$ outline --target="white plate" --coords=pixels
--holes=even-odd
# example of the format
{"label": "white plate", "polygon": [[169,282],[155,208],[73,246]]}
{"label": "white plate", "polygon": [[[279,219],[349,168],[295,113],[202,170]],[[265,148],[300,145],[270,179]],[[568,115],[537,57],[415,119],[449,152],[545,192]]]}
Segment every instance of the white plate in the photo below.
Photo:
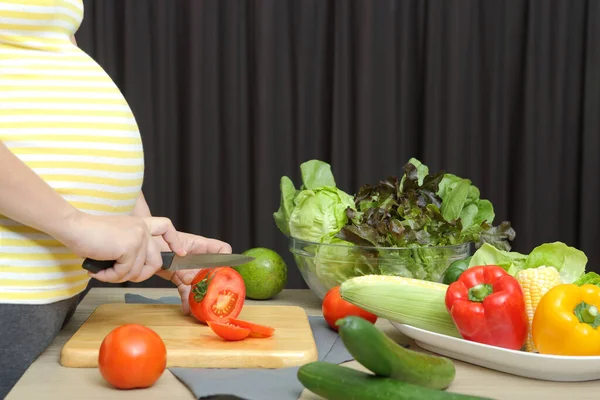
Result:
{"label": "white plate", "polygon": [[571,382],[596,380],[600,378],[600,356],[564,356],[544,355],[506,349],[439,334],[396,322],[390,321],[399,331],[415,341],[418,346],[434,353],[483,367],[515,375],[542,380]]}

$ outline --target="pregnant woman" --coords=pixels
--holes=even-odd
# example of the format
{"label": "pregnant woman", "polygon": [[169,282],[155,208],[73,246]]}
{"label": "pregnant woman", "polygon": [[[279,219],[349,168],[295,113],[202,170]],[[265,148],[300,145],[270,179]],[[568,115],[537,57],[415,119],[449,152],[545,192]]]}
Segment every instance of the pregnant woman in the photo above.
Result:
{"label": "pregnant woman", "polygon": [[[189,312],[187,297],[191,280],[197,271],[170,273],[161,271],[160,251],[169,249],[180,254],[206,252],[232,252],[228,243],[176,231],[169,219],[152,217],[141,190],[144,176],[144,157],[141,137],[134,117],[126,101],[104,70],[76,45],[74,35],[84,15],[82,0],[0,0],[0,398],[4,398],[26,369],[52,341],[75,310],[79,294],[87,287],[90,277],[106,282],[142,281],[156,274],[176,284],[183,301],[183,312]],[[92,276],[80,266],[84,257],[117,261],[112,268]]]}

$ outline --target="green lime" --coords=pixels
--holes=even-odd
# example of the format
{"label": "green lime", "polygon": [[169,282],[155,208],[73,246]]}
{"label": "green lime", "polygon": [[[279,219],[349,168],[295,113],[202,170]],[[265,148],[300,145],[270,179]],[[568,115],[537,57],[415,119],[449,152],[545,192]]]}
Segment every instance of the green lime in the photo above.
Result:
{"label": "green lime", "polygon": [[254,260],[248,263],[233,267],[243,278],[246,288],[246,297],[250,299],[263,300],[269,299],[275,296],[281,292],[285,286],[287,281],[287,267],[285,262],[281,256],[276,252],[267,248],[259,247],[246,250],[243,254],[254,257]]}

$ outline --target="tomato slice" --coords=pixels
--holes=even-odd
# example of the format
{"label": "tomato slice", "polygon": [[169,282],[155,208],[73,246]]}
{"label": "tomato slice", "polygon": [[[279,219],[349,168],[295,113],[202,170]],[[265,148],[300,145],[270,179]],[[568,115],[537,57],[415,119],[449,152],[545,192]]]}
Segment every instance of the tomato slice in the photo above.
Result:
{"label": "tomato slice", "polygon": [[275,329],[271,327],[254,323],[247,321],[232,318],[229,321],[229,323],[242,328],[249,329],[250,331],[250,337],[259,338],[263,338],[270,337],[275,333]]}
{"label": "tomato slice", "polygon": [[201,322],[216,322],[225,323],[231,318],[236,318],[241,312],[245,299],[246,291],[243,279],[239,273],[232,268],[228,267],[219,267],[215,268],[202,269],[194,278],[191,284],[191,290],[188,298],[191,312],[193,316]]}
{"label": "tomato slice", "polygon": [[207,323],[212,330],[219,336],[224,339],[230,341],[237,341],[242,340],[246,338],[250,335],[251,331],[245,328],[239,327],[229,323],[224,323],[209,321]]}

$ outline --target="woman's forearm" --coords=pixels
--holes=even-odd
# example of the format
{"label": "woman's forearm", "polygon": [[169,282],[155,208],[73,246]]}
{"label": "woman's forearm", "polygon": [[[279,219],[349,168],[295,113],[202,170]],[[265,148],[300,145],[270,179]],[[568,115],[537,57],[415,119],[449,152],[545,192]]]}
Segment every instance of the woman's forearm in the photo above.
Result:
{"label": "woman's forearm", "polygon": [[[145,196],[141,190],[133,210],[133,215],[145,218],[152,216],[150,209],[145,199]],[[170,247],[161,236],[155,236],[154,239],[157,243],[162,251],[170,251]],[[172,280],[174,273],[169,271],[161,270],[156,272],[156,275],[168,281],[174,282]]]}
{"label": "woman's forearm", "polygon": [[147,217],[151,217],[152,215],[148,205],[145,199],[143,192],[140,191],[135,206],[134,205],[133,215],[145,218]]}
{"label": "woman's forearm", "polygon": [[32,170],[17,157],[0,141],[0,214],[26,225],[46,233],[64,243],[69,233],[71,222],[78,216],[79,211],[65,200]]}

